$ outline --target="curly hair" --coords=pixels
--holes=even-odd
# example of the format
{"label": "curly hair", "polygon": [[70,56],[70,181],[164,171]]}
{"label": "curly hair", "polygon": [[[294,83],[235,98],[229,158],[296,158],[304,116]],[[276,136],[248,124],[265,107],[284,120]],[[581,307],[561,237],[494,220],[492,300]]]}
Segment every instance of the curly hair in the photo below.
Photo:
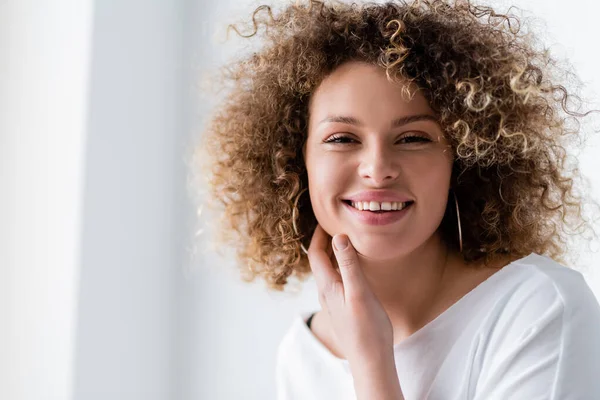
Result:
{"label": "curly hair", "polygon": [[[581,99],[556,81],[561,70],[546,49],[537,50],[534,35],[522,32],[518,16],[497,13],[491,8],[459,0],[452,4],[442,0],[354,4],[332,3],[308,0],[307,4],[295,3],[276,11],[266,4],[256,8],[247,27],[252,31],[243,35],[235,24],[228,27],[244,38],[258,37],[260,25],[265,26],[260,49],[237,59],[219,69],[222,84],[231,84],[230,91],[213,113],[197,149],[200,173],[206,175],[210,206],[222,211],[216,242],[235,249],[244,281],[262,277],[271,289],[282,290],[291,276],[302,280],[311,272],[307,256],[301,251],[300,242],[307,247],[317,223],[308,196],[297,197],[309,186],[301,148],[307,137],[309,99],[321,81],[338,66],[347,61],[364,61],[384,68],[388,79],[415,82],[437,115],[455,153],[451,183],[459,200],[463,237],[463,256],[466,263],[481,259],[486,263],[502,254],[524,256],[535,251],[563,263],[569,237],[594,230],[582,211],[583,195],[577,184],[582,177],[566,149],[568,137],[581,144],[583,136],[578,119],[587,115],[568,109],[570,99]],[[439,228],[445,242],[456,245],[456,219],[452,219],[449,205]]]}

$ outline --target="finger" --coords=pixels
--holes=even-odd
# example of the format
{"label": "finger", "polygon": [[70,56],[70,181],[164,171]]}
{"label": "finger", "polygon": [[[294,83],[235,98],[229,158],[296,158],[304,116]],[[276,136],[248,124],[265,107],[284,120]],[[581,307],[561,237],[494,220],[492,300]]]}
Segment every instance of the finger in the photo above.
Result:
{"label": "finger", "polygon": [[308,253],[309,263],[316,282],[319,293],[321,293],[334,287],[336,283],[341,284],[342,280],[341,276],[334,270],[329,256],[327,250],[330,240],[329,241],[330,236],[326,233],[320,225],[317,225],[309,246]]}
{"label": "finger", "polygon": [[335,256],[336,257],[343,283],[345,296],[347,298],[364,293],[367,283],[359,262],[358,256],[347,235],[343,234],[337,234],[333,239],[333,244]]}
{"label": "finger", "polygon": [[331,236],[327,235],[327,254],[331,263],[336,274],[340,275],[339,268],[335,254],[333,248],[332,240]]}

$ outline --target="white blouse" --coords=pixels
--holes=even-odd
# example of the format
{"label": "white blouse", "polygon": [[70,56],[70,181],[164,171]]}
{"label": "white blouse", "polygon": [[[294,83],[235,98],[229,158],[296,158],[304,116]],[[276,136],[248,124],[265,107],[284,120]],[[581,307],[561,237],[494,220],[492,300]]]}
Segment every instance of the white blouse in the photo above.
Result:
{"label": "white blouse", "polygon": [[[402,391],[406,400],[564,400],[600,400],[600,305],[581,274],[546,257],[533,253],[502,268],[477,286],[428,324],[394,346],[395,362]],[[336,357],[316,338],[305,323],[310,313],[303,313],[297,317],[279,344],[276,371],[278,400],[315,400],[356,399],[348,361]]]}

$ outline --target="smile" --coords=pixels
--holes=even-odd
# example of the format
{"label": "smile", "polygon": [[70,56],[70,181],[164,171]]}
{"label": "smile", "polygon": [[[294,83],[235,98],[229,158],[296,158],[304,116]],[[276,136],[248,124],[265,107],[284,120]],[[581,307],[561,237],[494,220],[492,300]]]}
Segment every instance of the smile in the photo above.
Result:
{"label": "smile", "polygon": [[[358,202],[353,204],[352,202],[345,200],[341,202],[344,204],[344,208],[349,211],[350,214],[360,222],[370,225],[385,225],[397,222],[404,218],[410,211],[413,207],[414,201],[410,201],[405,203],[392,203],[385,204],[386,202],[380,204],[377,202]],[[363,206],[363,209],[357,208]],[[390,210],[386,210],[386,208],[390,208]],[[366,208],[367,203],[369,207]]]}
{"label": "smile", "polygon": [[359,210],[364,211],[399,211],[403,209],[412,203],[412,201],[402,202],[388,202],[366,201],[362,201],[352,202],[348,201],[347,204],[349,204],[353,207]]}

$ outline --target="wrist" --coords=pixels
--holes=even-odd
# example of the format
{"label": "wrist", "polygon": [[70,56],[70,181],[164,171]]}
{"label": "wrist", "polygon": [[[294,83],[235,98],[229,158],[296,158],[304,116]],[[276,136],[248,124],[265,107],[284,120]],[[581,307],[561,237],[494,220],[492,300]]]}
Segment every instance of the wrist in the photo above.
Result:
{"label": "wrist", "polygon": [[391,355],[371,356],[362,360],[356,360],[349,364],[353,378],[357,399],[397,400],[403,398],[398,378],[393,353]]}
{"label": "wrist", "polygon": [[352,374],[362,377],[393,377],[397,378],[397,372],[393,356],[389,357],[371,357],[353,361],[349,361],[350,367]]}
{"label": "wrist", "polygon": [[395,369],[395,361],[393,348],[388,349],[370,349],[367,351],[362,351],[359,353],[353,353],[348,355],[347,358],[351,366],[354,365],[358,369],[370,370],[385,369],[392,367]]}

